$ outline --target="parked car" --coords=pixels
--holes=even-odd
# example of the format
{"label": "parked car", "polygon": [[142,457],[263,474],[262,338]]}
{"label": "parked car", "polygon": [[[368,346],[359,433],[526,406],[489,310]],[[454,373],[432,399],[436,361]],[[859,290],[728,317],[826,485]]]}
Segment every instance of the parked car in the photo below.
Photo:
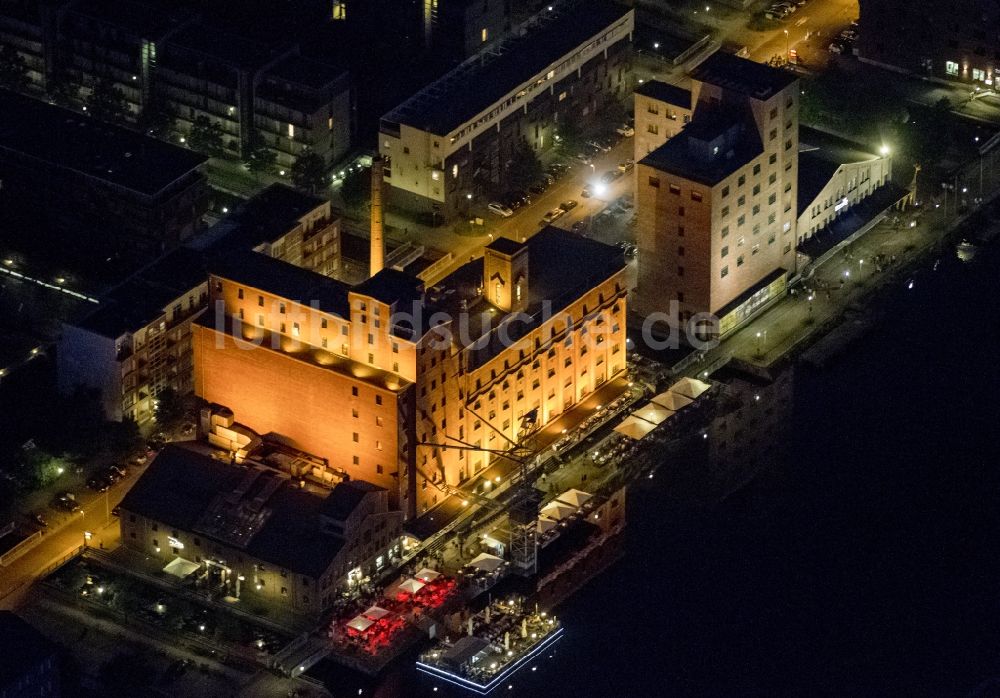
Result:
{"label": "parked car", "polygon": [[843,45],[837,42],[833,42],[828,47],[828,52],[835,54],[842,54],[844,49]]}
{"label": "parked car", "polygon": [[88,488],[96,492],[104,492],[108,490],[112,483],[104,476],[100,474],[89,477],[86,483]]}
{"label": "parked car", "polygon": [[578,152],[574,157],[580,162],[585,165],[591,164],[591,155],[585,152]]}
{"label": "parked car", "polygon": [[542,218],[541,225],[547,225],[553,222],[565,214],[564,210],[560,208],[556,208],[547,212]]}
{"label": "parked car", "polygon": [[58,494],[53,500],[52,505],[55,508],[63,510],[71,513],[80,510],[80,506],[76,501],[75,497],[72,493],[66,492]]}
{"label": "parked car", "polygon": [[624,137],[633,137],[635,132],[634,133],[634,128],[628,125],[623,125],[616,128],[616,133]]}
{"label": "parked car", "polygon": [[630,158],[620,163],[619,162],[618,167],[619,171],[624,174],[634,169],[634,160]]}
{"label": "parked car", "polygon": [[581,198],[590,198],[594,192],[594,188],[592,184],[586,183],[581,192]]}
{"label": "parked car", "polygon": [[505,218],[513,216],[513,210],[506,206],[498,202],[491,202],[487,207],[490,212],[496,215]]}
{"label": "parked car", "polygon": [[506,193],[501,200],[504,205],[514,210],[531,203],[531,199],[527,192],[520,190],[513,190]]}
{"label": "parked car", "polygon": [[587,222],[582,220],[574,223],[571,227],[571,231],[578,234],[583,234],[583,233],[587,227]]}
{"label": "parked car", "polygon": [[616,180],[621,177],[624,173],[616,169],[617,170],[611,170],[604,172],[601,176],[600,181],[606,184],[608,184]]}
{"label": "parked car", "polygon": [[599,152],[607,152],[611,150],[611,146],[597,140],[592,140],[587,142],[587,145]]}
{"label": "parked car", "polygon": [[579,203],[575,200],[566,200],[559,205],[559,208],[563,210],[564,212],[568,212],[575,208]]}
{"label": "parked car", "polygon": [[544,194],[548,187],[548,183],[543,182],[539,181],[529,187],[529,193],[533,194],[537,196]]}

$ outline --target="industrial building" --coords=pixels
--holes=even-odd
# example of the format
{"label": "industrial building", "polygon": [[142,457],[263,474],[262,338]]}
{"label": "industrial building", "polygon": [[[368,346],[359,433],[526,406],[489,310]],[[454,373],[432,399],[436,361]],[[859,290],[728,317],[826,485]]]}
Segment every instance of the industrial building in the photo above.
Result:
{"label": "industrial building", "polygon": [[636,304],[641,314],[663,313],[666,323],[683,329],[698,314],[714,315],[708,334],[727,334],[784,293],[787,277],[795,271],[798,171],[798,80],[793,74],[724,53],[716,53],[691,71],[696,99],[691,124],[637,164],[637,193],[639,276]]}

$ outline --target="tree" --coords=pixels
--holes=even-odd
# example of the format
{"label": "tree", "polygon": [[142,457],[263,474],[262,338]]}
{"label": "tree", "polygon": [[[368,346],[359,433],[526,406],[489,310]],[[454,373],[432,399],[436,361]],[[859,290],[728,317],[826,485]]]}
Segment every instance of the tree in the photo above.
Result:
{"label": "tree", "polygon": [[124,119],[129,112],[129,108],[124,91],[109,80],[101,79],[95,85],[86,103],[88,112],[96,118],[107,121],[119,121]]}
{"label": "tree", "polygon": [[0,86],[14,90],[25,90],[30,83],[27,65],[23,57],[13,46],[6,44],[0,47]]}
{"label": "tree", "polygon": [[353,209],[358,209],[365,205],[370,199],[371,193],[371,168],[359,168],[347,172],[342,181],[340,189],[340,196],[346,208]]}
{"label": "tree", "polygon": [[584,144],[584,134],[579,124],[579,122],[573,119],[569,119],[559,124],[557,135],[559,139],[559,147],[564,153],[574,154],[580,150]]}
{"label": "tree", "polygon": [[505,170],[504,179],[508,188],[514,190],[525,190],[541,178],[543,171],[543,167],[534,150],[524,138],[515,144]]}
{"label": "tree", "polygon": [[325,186],[327,181],[326,164],[321,156],[310,149],[305,149],[296,160],[291,169],[291,178],[296,187],[314,194]]}
{"label": "tree", "polygon": [[156,418],[161,427],[168,428],[177,425],[183,417],[185,410],[185,406],[183,398],[172,388],[165,388],[156,396]]}
{"label": "tree", "polygon": [[211,120],[206,116],[200,114],[193,122],[188,139],[188,144],[193,150],[212,157],[221,156],[224,150],[224,131],[219,123]]}
{"label": "tree", "polygon": [[256,179],[262,173],[267,173],[273,171],[276,160],[276,154],[262,143],[259,139],[255,139],[255,143],[250,152],[246,163],[249,170],[253,173]]}
{"label": "tree", "polygon": [[60,106],[69,107],[75,104],[79,98],[79,90],[77,86],[65,72],[59,71],[53,75],[46,85],[47,96],[51,101]]}
{"label": "tree", "polygon": [[131,419],[124,419],[120,422],[107,422],[103,437],[104,449],[109,458],[117,462],[122,461],[138,452],[143,447],[143,438],[137,423]]}
{"label": "tree", "polygon": [[137,123],[142,132],[148,135],[164,139],[175,127],[173,115],[163,100],[154,95],[144,107],[139,116]]}

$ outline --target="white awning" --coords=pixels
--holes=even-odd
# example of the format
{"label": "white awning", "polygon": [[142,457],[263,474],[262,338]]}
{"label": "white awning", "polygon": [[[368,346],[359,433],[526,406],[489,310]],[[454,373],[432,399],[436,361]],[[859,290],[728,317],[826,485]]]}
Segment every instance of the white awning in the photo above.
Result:
{"label": "white awning", "polygon": [[652,402],[674,411],[678,411],[693,403],[693,399],[675,392],[672,390],[668,390],[652,398]]}
{"label": "white awning", "polygon": [[669,389],[674,392],[692,399],[696,399],[705,392],[711,388],[711,385],[695,378],[683,377]]}
{"label": "white awning", "polygon": [[655,425],[649,422],[630,415],[623,420],[614,430],[615,431],[635,440],[640,440],[656,427]]}
{"label": "white awning", "polygon": [[674,415],[675,411],[654,402],[650,402],[641,408],[633,412],[632,415],[656,425],[660,424],[670,417]]}
{"label": "white awning", "polygon": [[431,582],[441,575],[440,573],[430,568],[422,568],[415,576],[415,578],[427,583]]}
{"label": "white awning", "polygon": [[592,495],[578,489],[570,489],[557,497],[557,501],[568,504],[573,507],[578,508],[594,497]]}
{"label": "white awning", "polygon": [[537,520],[536,528],[538,533],[543,534],[551,530],[557,526],[557,522],[545,517],[542,517]]}
{"label": "white awning", "polygon": [[347,626],[359,632],[363,632],[369,628],[374,624],[374,621],[364,617],[363,615],[360,615],[348,622]]}
{"label": "white awning", "polygon": [[556,501],[552,501],[541,509],[540,514],[555,521],[559,521],[570,516],[576,512],[577,506],[571,506],[562,502]]}
{"label": "white awning", "polygon": [[391,613],[387,610],[377,606],[372,606],[361,614],[363,616],[371,620],[376,621],[388,615]]}
{"label": "white awning", "polygon": [[412,594],[417,592],[425,586],[424,582],[411,578],[409,578],[399,585],[399,590]]}
{"label": "white awning", "polygon": [[164,567],[162,571],[181,579],[183,579],[199,569],[200,565],[180,557],[177,557]]}
{"label": "white awning", "polygon": [[503,565],[503,560],[496,556],[486,553],[481,553],[469,563],[469,566],[485,571],[490,572],[494,571]]}

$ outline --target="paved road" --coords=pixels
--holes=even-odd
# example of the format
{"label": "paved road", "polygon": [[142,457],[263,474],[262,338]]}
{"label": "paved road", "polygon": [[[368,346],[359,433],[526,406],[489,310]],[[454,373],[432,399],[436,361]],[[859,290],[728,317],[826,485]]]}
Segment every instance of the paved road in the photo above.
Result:
{"label": "paved road", "polygon": [[13,609],[20,603],[31,584],[52,565],[61,560],[84,544],[84,532],[90,532],[92,537],[88,544],[97,547],[101,545],[111,548],[117,545],[119,533],[117,518],[109,514],[137,479],[141,469],[131,468],[126,478],[104,493],[92,493],[78,494],[81,504],[81,511],[74,514],[57,514],[50,510],[44,512],[51,525],[40,542],[23,555],[5,567],[0,567],[0,609]]}

